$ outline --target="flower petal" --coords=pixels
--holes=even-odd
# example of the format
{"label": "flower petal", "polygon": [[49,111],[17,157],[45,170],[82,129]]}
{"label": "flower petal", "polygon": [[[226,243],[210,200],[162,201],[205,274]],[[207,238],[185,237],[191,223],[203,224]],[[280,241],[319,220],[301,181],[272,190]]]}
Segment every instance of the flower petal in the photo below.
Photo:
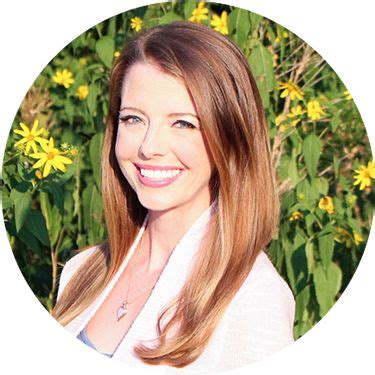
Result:
{"label": "flower petal", "polygon": [[47,177],[50,173],[51,168],[52,164],[52,161],[51,160],[47,160],[45,164],[45,165],[43,173],[43,177]]}
{"label": "flower petal", "polygon": [[67,164],[72,164],[72,160],[66,157],[61,155],[56,155],[54,159],[57,160],[62,163]]}
{"label": "flower petal", "polygon": [[56,156],[52,163],[53,167],[56,169],[58,169],[62,171],[63,172],[67,171],[66,170],[66,167],[64,165]]}
{"label": "flower petal", "polygon": [[39,152],[31,154],[29,156],[36,159],[47,158],[47,154],[45,153],[39,153],[41,152],[37,153]]}
{"label": "flower petal", "polygon": [[29,129],[26,125],[21,122],[20,124],[19,124],[25,133],[25,135],[29,135],[30,134],[30,130]]}
{"label": "flower petal", "polygon": [[27,142],[25,152],[26,155],[29,153],[31,145],[32,142]]}
{"label": "flower petal", "polygon": [[31,131],[32,135],[33,133],[34,135],[37,130],[38,126],[38,123],[39,125],[38,120],[35,120],[32,128]]}
{"label": "flower petal", "polygon": [[24,138],[14,144],[14,147],[18,147],[19,145],[27,142],[27,138]]}
{"label": "flower petal", "polygon": [[42,167],[46,162],[47,160],[47,158],[43,158],[41,159],[34,164],[33,167],[35,169]]}
{"label": "flower petal", "polygon": [[16,129],[14,130],[13,131],[13,132],[20,135],[24,137],[27,137],[27,133],[26,135],[25,132],[21,130],[17,129]]}

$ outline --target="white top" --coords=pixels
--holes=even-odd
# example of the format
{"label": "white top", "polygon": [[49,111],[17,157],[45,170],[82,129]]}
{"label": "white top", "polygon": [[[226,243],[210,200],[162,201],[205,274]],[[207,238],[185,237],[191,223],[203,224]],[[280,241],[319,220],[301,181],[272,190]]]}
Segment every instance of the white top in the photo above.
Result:
{"label": "white top", "polygon": [[[264,252],[260,252],[249,275],[229,305],[202,355],[193,363],[181,369],[173,368],[169,366],[156,366],[164,369],[167,374],[178,372],[198,373],[207,372],[213,373],[246,365],[264,358],[293,342],[293,330],[295,303],[292,293],[287,284],[278,273]],[[178,294],[187,278],[194,257],[209,221],[212,211],[212,205],[202,213],[179,242],[170,257],[149,298],[114,353],[112,357],[130,365],[148,367],[155,369],[155,366],[147,365],[135,356],[132,349],[139,341],[157,338],[156,327],[158,313]],[[64,327],[76,337],[87,324],[111,290],[128,263],[145,229],[147,220],[147,216],[126,258],[117,273],[104,290],[89,307]],[[58,294],[58,299],[67,283],[81,264],[97,248],[93,247],[71,258],[65,265],[61,273]]]}

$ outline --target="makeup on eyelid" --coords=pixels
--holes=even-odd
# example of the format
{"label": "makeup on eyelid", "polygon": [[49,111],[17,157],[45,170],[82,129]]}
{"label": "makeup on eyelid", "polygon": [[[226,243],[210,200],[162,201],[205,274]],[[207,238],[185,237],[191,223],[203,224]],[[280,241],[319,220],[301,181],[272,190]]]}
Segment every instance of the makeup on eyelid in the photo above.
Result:
{"label": "makeup on eyelid", "polygon": [[[143,122],[143,121],[140,117],[132,115],[125,115],[121,117],[119,117],[119,123],[128,123],[129,120],[141,120],[134,123],[129,123],[132,125],[138,123]],[[178,124],[182,124],[184,125],[183,128],[194,129],[200,130],[200,129],[199,125],[196,125],[188,121],[180,119],[173,122],[172,125]]]}

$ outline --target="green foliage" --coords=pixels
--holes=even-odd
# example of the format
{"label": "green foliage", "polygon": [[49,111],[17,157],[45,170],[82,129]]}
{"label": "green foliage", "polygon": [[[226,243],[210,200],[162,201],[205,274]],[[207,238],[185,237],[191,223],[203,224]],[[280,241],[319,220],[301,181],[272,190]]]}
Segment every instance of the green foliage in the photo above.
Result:
{"label": "green foliage", "polygon": [[[373,159],[363,123],[354,102],[341,81],[327,63],[305,43],[286,29],[258,15],[245,10],[216,3],[206,3],[208,17],[200,22],[210,26],[214,14],[220,15],[228,11],[228,37],[240,47],[250,65],[262,98],[269,127],[273,160],[278,176],[281,205],[280,229],[269,245],[268,252],[275,266],[290,286],[296,298],[295,337],[301,336],[326,314],[348,284],[360,260],[369,233],[373,211],[374,195],[370,185],[361,189],[353,184],[353,172]],[[71,254],[71,250],[103,241],[106,237],[101,196],[100,157],[108,108],[108,85],[110,70],[117,53],[137,31],[132,26],[134,17],[141,17],[143,29],[181,19],[189,19],[199,1],[176,1],[145,6],[116,16],[88,30],[63,49],[45,68],[29,90],[17,114],[9,137],[4,159],[2,201],[7,231],[17,261],[26,279],[42,303],[50,309],[53,305],[56,294],[58,272]],[[55,171],[46,177],[38,177],[34,165],[38,161],[25,154],[25,149],[13,146],[22,137],[14,132],[21,121],[30,128],[36,119],[47,133],[45,139],[52,136],[61,153],[70,157],[73,161],[65,171]],[[72,81],[65,86],[56,82],[57,72],[70,71]]]}

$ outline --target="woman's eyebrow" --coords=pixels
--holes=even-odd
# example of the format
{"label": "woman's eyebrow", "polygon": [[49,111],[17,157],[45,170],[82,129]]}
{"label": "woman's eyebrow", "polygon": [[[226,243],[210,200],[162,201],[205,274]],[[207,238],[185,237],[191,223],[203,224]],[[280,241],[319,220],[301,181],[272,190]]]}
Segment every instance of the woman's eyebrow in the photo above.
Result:
{"label": "woman's eyebrow", "polygon": [[168,117],[185,116],[187,115],[195,117],[199,120],[199,118],[196,114],[188,112],[177,112],[173,113],[169,113]]}
{"label": "woman's eyebrow", "polygon": [[[168,114],[168,117],[185,116],[187,115],[195,117],[199,120],[199,118],[196,114],[189,112],[174,112]],[[137,111],[141,113],[145,116],[147,117],[147,115],[145,111],[136,107],[128,106],[126,106],[120,109],[120,112],[124,110],[132,110]]]}
{"label": "woman's eyebrow", "polygon": [[124,106],[126,107],[121,108],[119,112],[123,111],[124,110],[130,110],[137,111],[141,113],[145,116],[147,117],[147,114],[142,110],[138,108],[129,106]]}

